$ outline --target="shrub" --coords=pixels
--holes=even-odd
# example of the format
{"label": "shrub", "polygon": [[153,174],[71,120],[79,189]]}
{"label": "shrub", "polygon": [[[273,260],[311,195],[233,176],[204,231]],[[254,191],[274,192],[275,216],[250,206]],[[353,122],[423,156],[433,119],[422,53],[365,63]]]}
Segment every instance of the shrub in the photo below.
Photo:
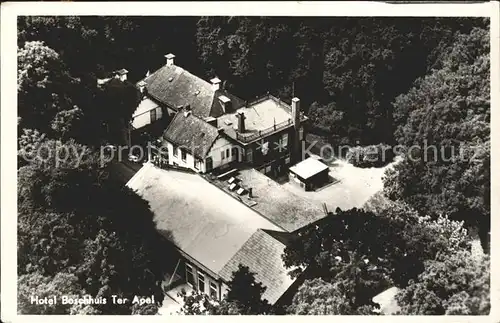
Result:
{"label": "shrub", "polygon": [[355,166],[364,168],[371,167],[380,167],[384,166],[393,160],[394,154],[390,146],[388,145],[381,144],[377,145],[374,145],[362,147],[360,146],[350,148],[346,155],[347,161]]}

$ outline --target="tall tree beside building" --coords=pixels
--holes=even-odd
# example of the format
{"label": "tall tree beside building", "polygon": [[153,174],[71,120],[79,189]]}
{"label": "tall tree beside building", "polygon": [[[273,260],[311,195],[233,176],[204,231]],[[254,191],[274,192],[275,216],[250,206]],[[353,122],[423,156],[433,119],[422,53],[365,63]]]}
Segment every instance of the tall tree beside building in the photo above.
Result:
{"label": "tall tree beside building", "polygon": [[489,231],[490,209],[490,92],[489,35],[486,29],[475,28],[468,34],[457,33],[455,42],[442,53],[436,64],[436,68],[428,75],[417,81],[412,89],[406,94],[399,96],[394,103],[395,119],[399,125],[395,133],[398,142],[407,148],[412,147],[409,156],[387,173],[384,182],[384,191],[388,197],[394,200],[403,200],[416,209],[434,216],[447,215],[454,219],[465,220],[467,225],[480,228],[484,239]]}
{"label": "tall tree beside building", "polygon": [[25,42],[24,47],[18,48],[18,114],[21,120],[19,127],[35,129],[45,133],[53,133],[60,138],[68,139],[78,127],[78,122],[82,113],[80,108],[74,103],[72,97],[76,90],[79,80],[73,78],[67,73],[65,65],[61,60],[59,54],[40,41]]}
{"label": "tall tree beside building", "polygon": [[256,281],[254,273],[250,272],[248,267],[239,265],[238,270],[233,272],[231,281],[228,284],[229,289],[227,294],[223,298],[221,302],[203,293],[198,292],[190,293],[180,293],[183,298],[183,305],[179,314],[190,315],[252,315],[271,314],[271,307],[267,301],[261,299],[266,287]]}
{"label": "tall tree beside building", "polygon": [[[118,295],[131,299],[135,295],[154,295],[156,301],[162,302],[163,292],[160,286],[165,270],[175,265],[168,262],[178,256],[156,229],[152,214],[147,203],[127,188],[108,177],[106,168],[91,150],[74,142],[63,143],[49,140],[46,145],[44,159],[35,159],[18,170],[18,276],[40,277],[48,289],[55,276],[62,273],[77,277],[79,294],[95,297],[108,297],[107,304],[92,305],[93,311],[102,314],[131,314],[132,306],[115,305],[111,303],[110,295]],[[59,161],[54,158],[59,150],[69,152],[65,161]],[[43,307],[37,307],[37,311],[22,314],[43,314]],[[26,278],[18,283],[32,282],[34,278]],[[26,307],[25,311],[32,311],[33,307]],[[32,288],[35,284],[28,284],[26,288]]]}
{"label": "tall tree beside building", "polygon": [[396,297],[401,309],[400,315],[488,315],[490,311],[490,261],[488,256],[474,255],[468,250],[447,255],[443,255],[435,260],[430,260],[426,262],[424,271],[404,289],[400,291]]}

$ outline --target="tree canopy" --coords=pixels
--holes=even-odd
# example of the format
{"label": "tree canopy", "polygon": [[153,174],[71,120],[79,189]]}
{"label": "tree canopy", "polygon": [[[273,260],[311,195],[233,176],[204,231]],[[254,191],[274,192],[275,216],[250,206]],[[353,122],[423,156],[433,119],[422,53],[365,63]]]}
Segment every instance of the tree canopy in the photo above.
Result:
{"label": "tree canopy", "polygon": [[415,86],[406,94],[399,96],[394,103],[396,120],[401,120],[395,134],[398,142],[406,148],[415,147],[408,152],[407,158],[387,173],[384,182],[384,191],[388,197],[394,200],[404,200],[417,210],[424,210],[432,215],[447,215],[458,220],[465,220],[468,226],[480,226],[484,236],[489,230],[490,208],[490,128],[489,39],[487,29],[475,28],[468,34],[457,33],[455,37],[456,41],[444,51],[437,61],[435,69],[428,75],[416,81]]}

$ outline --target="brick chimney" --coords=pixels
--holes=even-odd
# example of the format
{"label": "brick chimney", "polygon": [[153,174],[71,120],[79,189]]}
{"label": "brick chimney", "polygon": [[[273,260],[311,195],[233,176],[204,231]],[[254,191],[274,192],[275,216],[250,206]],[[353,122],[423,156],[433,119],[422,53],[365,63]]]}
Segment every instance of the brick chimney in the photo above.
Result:
{"label": "brick chimney", "polygon": [[171,53],[170,53],[166,55],[165,54],[166,61],[166,65],[168,66],[172,66],[174,65],[174,61],[175,55]]}
{"label": "brick chimney", "polygon": [[187,117],[191,115],[192,111],[190,105],[188,105],[190,104],[186,105],[183,109],[184,116]]}
{"label": "brick chimney", "polygon": [[300,99],[296,97],[295,96],[292,100],[292,119],[294,131],[293,146],[293,158],[295,162],[298,162],[302,160],[300,151],[301,147],[300,128],[301,128],[300,119]]}
{"label": "brick chimney", "polygon": [[116,71],[115,77],[119,78],[122,82],[127,80],[127,78],[128,70],[124,69],[119,69],[121,70]]}
{"label": "brick chimney", "polygon": [[145,88],[147,84],[145,81],[140,81],[138,84],[138,88],[141,93],[144,93]]}
{"label": "brick chimney", "polygon": [[243,112],[240,112],[236,114],[238,120],[237,125],[237,129],[239,133],[243,133],[246,131],[245,126],[245,118],[246,118]]}
{"label": "brick chimney", "polygon": [[218,90],[219,90],[221,81],[219,78],[215,77],[214,78],[210,80],[212,84],[212,88],[214,92]]}

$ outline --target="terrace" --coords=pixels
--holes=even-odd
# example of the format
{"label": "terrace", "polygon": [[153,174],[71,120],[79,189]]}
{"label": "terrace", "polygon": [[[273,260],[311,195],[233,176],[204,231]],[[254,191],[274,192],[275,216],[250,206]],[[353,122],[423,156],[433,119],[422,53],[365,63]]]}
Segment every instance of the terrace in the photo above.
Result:
{"label": "terrace", "polygon": [[291,232],[310,223],[317,221],[325,216],[324,210],[321,202],[316,201],[312,201],[292,192],[260,172],[254,169],[242,169],[224,178],[210,178],[211,182],[241,202],[259,213],[274,223],[287,231]]}
{"label": "terrace", "polygon": [[[283,101],[269,94],[248,103],[246,107],[238,109],[232,113],[223,115],[217,118],[217,126],[223,129],[227,135],[234,139],[244,143],[250,143],[261,138],[290,127],[293,123],[292,120],[291,107]],[[245,132],[238,131],[238,113],[244,113],[245,119]],[[301,113],[301,121],[307,120],[305,116]]]}

